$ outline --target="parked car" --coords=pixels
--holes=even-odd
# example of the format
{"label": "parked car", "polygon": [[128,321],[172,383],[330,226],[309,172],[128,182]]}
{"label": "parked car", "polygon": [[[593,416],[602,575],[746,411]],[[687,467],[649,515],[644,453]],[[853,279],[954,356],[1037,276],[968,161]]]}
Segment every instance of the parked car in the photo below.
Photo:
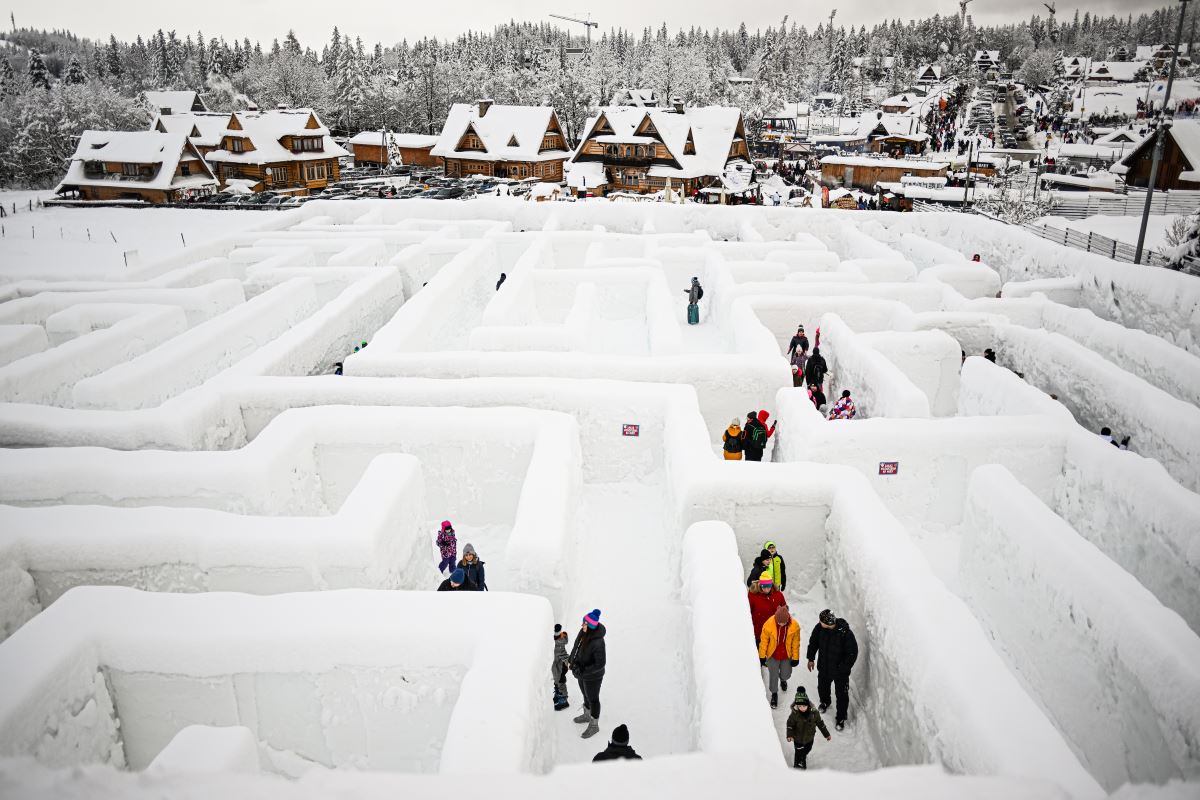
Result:
{"label": "parked car", "polygon": [[467,194],[467,190],[460,186],[444,187],[434,195],[435,199],[458,199],[462,198]]}

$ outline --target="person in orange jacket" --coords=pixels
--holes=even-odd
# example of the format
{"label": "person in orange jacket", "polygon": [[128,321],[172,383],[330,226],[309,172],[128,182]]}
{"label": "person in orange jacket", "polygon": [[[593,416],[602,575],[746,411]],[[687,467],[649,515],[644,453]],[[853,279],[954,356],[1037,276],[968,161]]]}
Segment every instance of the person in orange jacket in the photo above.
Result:
{"label": "person in orange jacket", "polygon": [[743,456],[744,442],[744,435],[738,418],[734,417],[729,426],[722,436],[723,442],[723,455],[725,460],[742,460]]}
{"label": "person in orange jacket", "polygon": [[760,629],[759,644],[760,665],[767,669],[771,709],[778,708],[778,690],[787,691],[787,681],[790,677],[793,667],[799,667],[801,631],[799,623],[791,616],[785,604],[777,608],[772,618],[766,620]]}

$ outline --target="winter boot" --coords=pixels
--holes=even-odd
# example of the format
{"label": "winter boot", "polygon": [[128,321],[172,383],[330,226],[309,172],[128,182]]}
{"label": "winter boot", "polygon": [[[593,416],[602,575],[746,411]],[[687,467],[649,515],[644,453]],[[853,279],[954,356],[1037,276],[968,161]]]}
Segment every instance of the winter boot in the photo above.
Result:
{"label": "winter boot", "polygon": [[836,723],[836,730],[840,732],[844,731],[845,727],[845,720],[838,720]]}
{"label": "winter boot", "polygon": [[772,692],[770,699],[770,707],[775,710],[778,706],[778,693]]}
{"label": "winter boot", "polygon": [[828,710],[829,704],[825,703],[821,703],[818,707],[818,711],[823,714]]}
{"label": "winter boot", "polygon": [[598,721],[589,717],[589,723],[585,731],[581,734],[581,738],[587,739],[593,736],[599,732]]}
{"label": "winter boot", "polygon": [[569,708],[569,702],[567,697],[561,694],[555,693],[554,698],[554,709],[557,711]]}
{"label": "winter boot", "polygon": [[788,687],[787,680],[782,678],[780,682],[781,691],[786,692]]}
{"label": "winter boot", "polygon": [[590,711],[585,707],[582,713],[573,719],[573,722],[581,724],[591,722],[591,718]]}

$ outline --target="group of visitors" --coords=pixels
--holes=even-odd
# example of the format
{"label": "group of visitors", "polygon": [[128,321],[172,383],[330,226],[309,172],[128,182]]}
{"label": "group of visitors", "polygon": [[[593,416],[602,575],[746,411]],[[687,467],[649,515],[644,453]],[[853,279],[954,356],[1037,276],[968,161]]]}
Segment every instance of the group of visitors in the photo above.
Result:
{"label": "group of visitors", "polygon": [[1100,429],[1100,434],[1101,439],[1121,450],[1128,450],[1131,436],[1127,435],[1118,441],[1112,432],[1110,427],[1105,426]]}
{"label": "group of visitors", "polygon": [[[343,370],[344,362],[340,361],[334,363],[334,375],[343,375]],[[359,345],[355,345],[353,352],[357,353],[366,348],[368,344],[367,340],[362,340]]]}
{"label": "group of visitors", "polygon": [[485,564],[479,557],[473,545],[468,543],[464,546],[462,559],[458,561],[456,533],[450,521],[444,520],[435,538],[435,543],[439,550],[440,557],[439,570],[444,575],[449,569],[449,574],[438,587],[437,591],[487,591]]}
{"label": "group of visitors", "polygon": [[740,460],[761,461],[770,438],[775,434],[776,423],[767,424],[770,416],[766,410],[748,412],[744,424],[735,417],[722,435],[724,460]]}
{"label": "group of visitors", "polygon": [[[835,709],[835,726],[838,731],[844,730],[848,715],[850,674],[858,656],[857,641],[846,620],[827,609],[820,612],[816,625],[809,638],[805,656],[809,673],[816,670],[819,704],[814,710],[803,686],[799,688],[791,705],[787,726],[787,738],[795,747],[794,768],[804,769],[818,729],[829,739],[830,734],[821,717],[832,704]],[[770,708],[778,709],[780,691],[786,692],[793,670],[800,666],[802,633],[800,623],[793,617],[783,594],[787,579],[784,561],[773,542],[768,541],[751,566],[748,596],[752,625],[761,668],[766,669]],[[755,570],[761,570],[754,580]]]}
{"label": "group of visitors", "polygon": [[[829,370],[827,362],[820,352],[820,327],[815,330],[815,344],[812,349],[812,355],[808,354],[809,342],[803,325],[799,325],[790,342],[788,351],[793,375],[793,386],[797,388],[807,385],[808,398],[818,410],[823,410],[828,403],[823,390],[823,382]],[[828,419],[833,420],[853,419],[857,412],[849,390],[843,390],[839,399],[828,413]]]}

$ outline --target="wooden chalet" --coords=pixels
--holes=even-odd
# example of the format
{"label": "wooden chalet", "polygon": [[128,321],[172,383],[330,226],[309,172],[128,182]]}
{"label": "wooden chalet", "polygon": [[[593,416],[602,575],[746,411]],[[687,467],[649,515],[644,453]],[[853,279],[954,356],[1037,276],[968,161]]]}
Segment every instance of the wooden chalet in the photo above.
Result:
{"label": "wooden chalet", "polygon": [[[1200,189],[1200,122],[1178,121],[1167,130],[1163,153],[1155,185],[1157,190],[1187,189],[1191,190]],[[1111,167],[1110,171],[1122,177],[1128,187],[1148,187],[1156,136],[1152,135],[1142,140],[1118,162]]]}
{"label": "wooden chalet", "polygon": [[656,90],[645,88],[625,88],[616,92],[612,99],[611,106],[630,106],[642,108],[657,108],[660,104]]}
{"label": "wooden chalet", "polygon": [[210,194],[216,190],[217,182],[211,169],[184,134],[152,131],[103,131],[87,130],[82,133],[76,150],[71,159],[66,176],[55,190],[57,194],[74,194],[80,199],[90,201],[139,201],[158,204],[178,201],[192,196]]}
{"label": "wooden chalet", "polygon": [[241,186],[254,191],[271,190],[289,194],[306,194],[314,190],[322,190],[339,177],[339,157],[348,156],[348,152],[333,142],[328,130],[311,109],[279,109],[259,112],[235,112],[230,115],[219,147],[208,154],[207,159],[215,170],[222,187]]}
{"label": "wooden chalet", "polygon": [[384,134],[379,131],[362,131],[351,138],[348,143],[354,156],[355,166],[390,164],[387,150],[393,151],[393,157],[398,156],[401,164],[413,166],[439,166],[442,162],[430,153],[439,138],[434,135],[387,133],[387,143],[385,148]]}
{"label": "wooden chalet", "polygon": [[973,59],[973,63],[975,67],[982,71],[997,69],[1000,61],[1000,50],[976,50]]}
{"label": "wooden chalet", "polygon": [[[1155,70],[1162,70],[1169,64],[1175,47],[1167,42],[1162,44],[1138,45],[1132,61],[1139,62],[1150,62]],[[1183,42],[1180,47],[1178,61],[1179,66],[1187,66],[1191,64],[1189,45]]]}
{"label": "wooden chalet", "polygon": [[190,112],[177,114],[157,114],[152,121],[150,130],[165,133],[180,133],[185,135],[203,157],[207,157],[209,153],[220,147],[229,121],[229,114],[214,112]]}
{"label": "wooden chalet", "polygon": [[548,182],[560,182],[563,178],[563,162],[570,156],[562,129],[554,109],[547,106],[518,106],[494,104],[491,100],[481,100],[474,104],[455,104],[451,109],[442,131],[431,151],[431,156],[442,161],[447,176],[459,177],[475,174],[516,179],[534,178]]}
{"label": "wooden chalet", "polygon": [[920,124],[919,119],[914,115],[885,115],[877,112],[877,115],[864,117],[859,129],[859,136],[867,141],[867,151],[878,153],[908,155],[919,154],[925,150],[929,135],[917,132]]}
{"label": "wooden chalet", "polygon": [[664,190],[669,179],[673,190],[691,194],[708,187],[719,187],[731,192],[745,192],[752,181],[753,170],[750,164],[744,122],[739,109],[727,107],[676,108],[670,109],[645,109],[626,107],[606,107],[586,124],[584,137],[572,157],[568,185],[581,192],[604,194],[615,191],[649,193]]}
{"label": "wooden chalet", "polygon": [[937,83],[941,81],[942,73],[942,66],[927,64],[922,66],[917,70],[915,82],[919,85],[927,85]]}
{"label": "wooden chalet", "polygon": [[877,183],[900,183],[905,176],[920,178],[945,178],[948,168],[947,163],[909,159],[897,159],[866,156],[826,156],[820,160],[822,185],[834,188],[856,188],[873,193]]}

